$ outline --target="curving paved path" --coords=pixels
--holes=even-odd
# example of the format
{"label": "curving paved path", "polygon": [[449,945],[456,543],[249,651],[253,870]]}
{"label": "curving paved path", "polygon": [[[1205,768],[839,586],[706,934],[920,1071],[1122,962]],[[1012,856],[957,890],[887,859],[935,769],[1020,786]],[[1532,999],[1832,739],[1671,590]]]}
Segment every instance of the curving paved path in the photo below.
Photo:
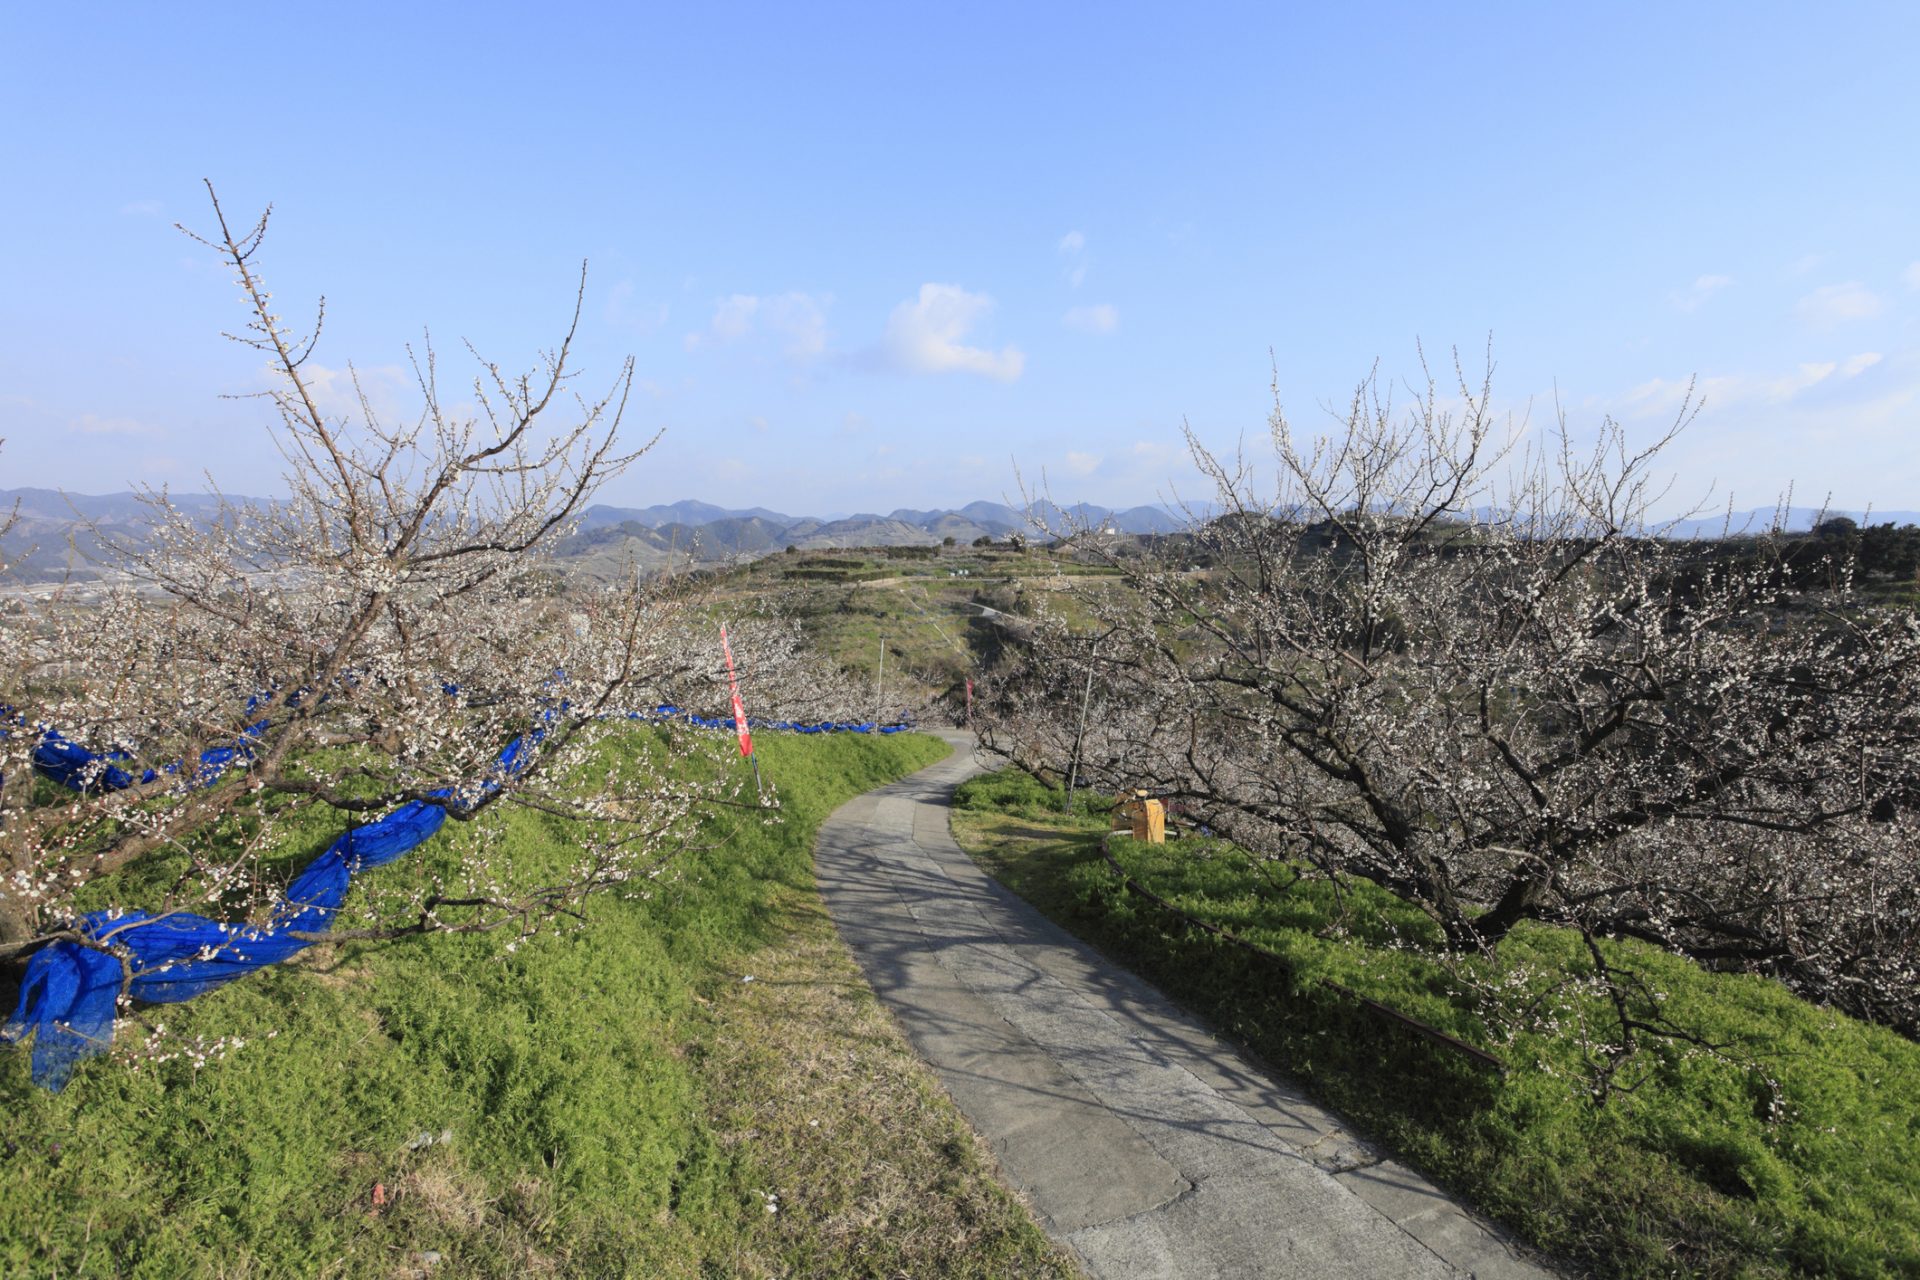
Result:
{"label": "curving paved path", "polygon": [[822,826],[816,849],[816,872],[828,908],[873,985],[1054,1236],[1072,1246],[1094,1277],[1310,1277],[1318,1280],[1477,1276],[1487,1280],[1548,1280],[1549,1273],[1526,1261],[1419,1175],[1368,1150],[1291,1083],[1255,1068],[1143,981],[1110,964],[977,869],[948,835],[948,806],[954,786],[977,772],[970,734],[944,733],[956,754],[908,778],[849,801]]}

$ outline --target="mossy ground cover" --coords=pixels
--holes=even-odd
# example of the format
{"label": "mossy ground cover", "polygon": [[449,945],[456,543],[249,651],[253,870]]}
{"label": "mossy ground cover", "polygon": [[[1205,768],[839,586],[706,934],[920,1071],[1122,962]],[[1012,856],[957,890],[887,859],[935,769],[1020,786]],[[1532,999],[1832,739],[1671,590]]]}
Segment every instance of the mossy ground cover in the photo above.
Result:
{"label": "mossy ground cover", "polygon": [[[1606,957],[1661,990],[1669,1019],[1719,1048],[1656,1040],[1621,1069],[1618,1089],[1596,1102],[1594,1041],[1608,1038],[1607,1004],[1588,983],[1592,962],[1572,932],[1527,926],[1504,943],[1496,960],[1438,964],[1407,944],[1431,939],[1425,918],[1365,883],[1334,886],[1255,864],[1228,845],[1185,837],[1160,846],[1114,840],[1115,857],[1133,880],[1181,908],[1283,957],[1270,962],[1192,926],[1125,888],[1098,850],[1105,822],[1090,799],[1062,816],[1059,794],[1012,770],[963,786],[953,821],[957,837],[990,871],[1053,917],[1158,983],[1279,1068],[1300,1077],[1360,1128],[1578,1272],[1610,1276],[1881,1277],[1920,1275],[1920,1045],[1802,1001],[1768,979],[1715,973],[1638,944],[1603,944]],[[1501,1056],[1509,1068],[1498,1074],[1370,1015],[1325,985],[1328,979]]]}
{"label": "mossy ground cover", "polygon": [[[163,1023],[166,1046],[245,1040],[202,1066],[182,1057],[136,1067],[122,1052],[85,1066],[60,1096],[32,1086],[23,1052],[0,1056],[0,1274],[28,1276],[967,1276],[1072,1275],[1072,1269],[992,1176],[990,1161],[864,985],[813,894],[810,846],[819,823],[840,801],[939,757],[947,748],[929,737],[764,736],[755,741],[784,805],[779,825],[723,818],[710,846],[682,856],[646,899],[603,897],[590,903],[588,928],[540,937],[508,951],[501,936],[326,946],[188,1004],[142,1009],[122,1036],[135,1042]],[[506,831],[516,862],[560,866],[570,858],[564,827],[535,813],[515,813]],[[355,886],[355,895],[394,890],[458,852],[453,832]],[[288,837],[290,866],[346,824],[323,813]],[[658,751],[662,729],[640,728],[629,741],[634,752]],[[117,887],[129,894],[166,876],[149,867]]]}

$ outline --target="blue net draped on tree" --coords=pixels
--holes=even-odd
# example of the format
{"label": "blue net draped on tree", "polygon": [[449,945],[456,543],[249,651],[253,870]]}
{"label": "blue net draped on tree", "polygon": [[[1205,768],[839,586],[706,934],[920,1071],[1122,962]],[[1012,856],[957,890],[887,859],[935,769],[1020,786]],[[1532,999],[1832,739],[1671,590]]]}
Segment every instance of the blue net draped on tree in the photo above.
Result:
{"label": "blue net draped on tree", "polygon": [[[914,726],[909,718],[886,726],[873,722],[852,722],[824,721],[811,723],[792,720],[769,720],[756,717],[747,717],[748,729],[812,734],[839,732],[892,734],[911,730]],[[730,716],[711,717],[695,714],[670,705],[656,707],[653,713],[628,712],[630,718],[664,719],[687,723],[699,727],[730,730],[736,726]]]}
{"label": "blue net draped on tree", "polygon": [[[221,922],[185,912],[159,914],[119,909],[91,912],[74,920],[70,931],[86,941],[62,939],[45,946],[28,960],[15,1012],[0,1027],[0,1042],[17,1043],[33,1035],[32,1076],[37,1085],[61,1091],[80,1062],[110,1047],[119,996],[152,1003],[182,1002],[298,953],[314,943],[303,935],[328,932],[355,873],[394,861],[434,835],[446,820],[446,805],[417,800],[343,834],[289,885],[266,925]],[[121,789],[178,772],[180,764],[144,770],[139,778],[114,762],[129,758],[122,752],[95,753],[47,728],[33,756],[35,769],[69,789]],[[230,764],[250,756],[268,721],[250,725],[236,744],[203,752],[192,785],[209,786]],[[751,728],[802,733],[845,732],[893,734],[913,727],[909,724],[751,720]],[[537,728],[509,743],[496,758],[492,778],[480,785],[484,793],[524,768],[545,731]],[[733,729],[731,718],[702,716],[664,705],[629,718],[674,720],[705,728]],[[450,788],[428,793],[441,801],[453,796]]]}
{"label": "blue net draped on tree", "polygon": [[[32,1074],[36,1083],[58,1092],[80,1062],[109,1048],[119,995],[155,1004],[185,1001],[304,950],[314,940],[300,935],[328,932],[355,873],[394,861],[436,833],[446,820],[446,805],[416,800],[342,835],[289,885],[265,925],[221,922],[181,911],[161,914],[115,909],[82,914],[69,929],[82,940],[59,939],[36,952],[27,963],[15,1012],[0,1027],[0,1041],[16,1043],[33,1034]],[[108,765],[85,749],[49,731],[35,754],[35,766],[65,786],[122,789],[135,781],[127,771]],[[484,793],[523,768],[544,731],[537,728],[511,742],[496,758],[493,777],[481,785]],[[205,752],[195,783],[203,786],[248,748],[244,745]],[[438,801],[451,798],[451,788],[427,793]],[[265,728],[264,722],[247,730],[256,739]],[[175,767],[142,775],[147,782]]]}

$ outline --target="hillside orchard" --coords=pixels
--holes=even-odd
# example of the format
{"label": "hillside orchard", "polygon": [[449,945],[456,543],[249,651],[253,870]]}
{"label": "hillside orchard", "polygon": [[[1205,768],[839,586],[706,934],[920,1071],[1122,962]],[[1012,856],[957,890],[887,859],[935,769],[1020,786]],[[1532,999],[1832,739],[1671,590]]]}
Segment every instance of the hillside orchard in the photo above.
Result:
{"label": "hillside orchard", "polygon": [[[185,512],[162,490],[142,491],[151,525],[137,541],[93,529],[126,584],[78,603],[63,591],[17,594],[0,622],[0,700],[10,716],[0,753],[0,962],[20,960],[57,938],[132,959],[110,938],[76,930],[78,912],[117,905],[267,923],[304,846],[288,839],[318,813],[340,831],[410,802],[443,808],[461,834],[459,867],[384,909],[361,937],[435,931],[529,931],[551,922],[574,923],[583,896],[645,884],[715,806],[762,804],[735,772],[642,766],[603,745],[631,710],[668,702],[723,709],[725,681],[713,619],[676,584],[560,587],[540,557],[600,488],[646,452],[619,441],[632,361],[594,398],[577,394],[569,358],[580,307],[536,371],[513,377],[479,356],[464,386],[449,392],[433,350],[414,352],[419,412],[404,423],[382,419],[364,396],[352,418],[323,413],[308,364],[321,328],[297,336],[283,322],[257,268],[267,217],[240,233],[214,200],[217,231],[201,239],[229,269],[249,318],[238,340],[269,363],[273,438],[287,462],[284,497]],[[827,712],[835,686],[809,668],[790,631],[762,618],[739,629],[735,643],[753,697],[805,702],[787,713]],[[506,808],[533,809],[567,828],[577,857],[564,874],[517,874],[497,820]],[[32,758],[49,730],[100,755],[63,789],[35,775]],[[144,867],[139,903],[103,901],[97,883],[132,866]],[[678,734],[677,753],[732,750],[719,735]],[[526,734],[511,766],[499,753]]]}
{"label": "hillside orchard", "polygon": [[1417,403],[1397,409],[1368,381],[1330,436],[1306,439],[1276,406],[1264,474],[1189,443],[1215,491],[1182,533],[1134,554],[1106,554],[1125,589],[1086,593],[1072,622],[1057,613],[1036,630],[1025,663],[999,681],[984,733],[997,750],[1029,767],[1105,788],[1146,787],[1277,870],[1377,885],[1418,908],[1432,929],[1407,944],[1490,957],[1520,921],[1575,929],[1617,1016],[1594,1034],[1601,1081],[1647,1037],[1686,1038],[1649,985],[1609,965],[1598,938],[1640,938],[1718,968],[1773,974],[1806,996],[1914,1035],[1920,1028],[1920,632],[1912,607],[1872,603],[1847,529],[1819,539],[1692,543],[1663,538],[1648,509],[1663,493],[1653,466],[1684,420],[1640,450],[1610,421],[1583,444],[1562,421],[1542,445],[1518,446],[1489,410],[1489,387],[1463,379],[1450,411],[1430,379]]}

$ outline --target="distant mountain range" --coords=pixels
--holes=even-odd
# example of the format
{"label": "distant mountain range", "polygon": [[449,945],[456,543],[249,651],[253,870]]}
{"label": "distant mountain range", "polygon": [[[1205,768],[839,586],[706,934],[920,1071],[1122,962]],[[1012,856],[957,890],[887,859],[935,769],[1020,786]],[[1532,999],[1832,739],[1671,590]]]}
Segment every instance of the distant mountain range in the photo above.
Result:
{"label": "distant mountain range", "polygon": [[[1724,533],[1734,536],[1755,535],[1767,532],[1777,515],[1775,508],[1759,508],[1740,512],[1678,521],[1672,532],[1675,537],[1719,538]],[[1792,533],[1808,532],[1820,521],[1844,517],[1863,525],[1881,525],[1890,523],[1899,526],[1920,523],[1920,512],[1896,510],[1867,512],[1855,510],[1790,507],[1781,512],[1784,531]]]}
{"label": "distant mountain range", "polygon": [[[109,538],[137,543],[144,541],[148,509],[130,492],[102,495],[64,494],[56,490],[38,488],[0,489],[0,523],[9,511],[15,515],[12,527],[0,541],[0,551],[10,567],[9,576],[19,581],[49,581],[67,577],[86,581],[100,576],[98,562],[105,558],[100,539],[89,523]],[[190,493],[169,495],[175,507],[195,515],[215,513],[220,499],[208,494]]]}
{"label": "distant mountain range", "polygon": [[[583,573],[602,577],[623,572],[630,563],[648,572],[669,566],[732,563],[778,552],[790,546],[805,550],[894,545],[940,545],[947,537],[964,546],[983,536],[999,541],[1014,533],[1037,537],[1047,528],[1091,527],[1120,534],[1168,533],[1184,527],[1182,517],[1162,506],[1146,505],[1116,510],[1085,503],[1062,507],[1043,501],[1030,513],[998,502],[976,501],[959,508],[862,513],[832,518],[789,515],[763,508],[726,508],[694,499],[640,508],[593,505],[582,514],[577,531],[555,546],[558,557]],[[69,495],[45,489],[0,490],[0,512],[17,508],[16,524],[0,543],[17,581],[47,581],[69,574],[76,579],[97,578],[100,547],[85,522],[92,520],[109,536],[139,541],[146,511],[133,494]],[[1712,538],[1729,529],[1735,534],[1764,532],[1774,521],[1773,507],[1679,522],[1674,536]],[[1920,524],[1920,511],[1861,512],[1795,507],[1784,512],[1788,532],[1805,532],[1820,518],[1848,517],[1862,523]],[[174,505],[195,514],[215,511],[218,500],[207,494],[172,494]]]}
{"label": "distant mountain range", "polygon": [[[964,546],[981,537],[1003,540],[1012,532],[1037,537],[1047,527],[1062,529],[1086,524],[1125,534],[1171,532],[1183,522],[1163,507],[1145,506],[1116,510],[1085,503],[1062,507],[1043,502],[1031,514],[1001,503],[977,501],[960,508],[863,513],[833,518],[789,515],[763,508],[725,508],[694,499],[640,508],[594,505],[582,512],[576,532],[555,546],[557,557],[596,577],[622,572],[631,563],[648,572],[670,565],[731,563],[781,551],[790,545],[804,550],[893,545],[940,545],[947,537]],[[0,490],[0,510],[17,509],[16,524],[0,543],[17,580],[44,581],[66,576],[84,580],[99,577],[100,545],[86,522],[96,522],[107,535],[140,542],[146,510],[133,494],[67,495],[51,489]],[[174,505],[192,513],[214,512],[218,500],[207,494],[171,494]]]}
{"label": "distant mountain range", "polygon": [[1179,526],[1178,518],[1160,506],[1141,506],[1119,510],[1082,503],[1063,508],[1044,501],[1031,514],[1001,503],[977,501],[960,508],[921,510],[899,508],[885,515],[866,513],[832,517],[792,516],[762,508],[730,509],[695,500],[685,501],[636,509],[597,505],[588,508],[581,520],[581,532],[629,523],[659,530],[673,526],[698,527],[728,520],[750,520],[785,529],[898,523],[931,532],[943,526],[950,530],[963,525],[988,533],[1038,530],[1040,519],[1055,523],[1063,518],[1111,523],[1115,532],[1139,533],[1168,532]]}

